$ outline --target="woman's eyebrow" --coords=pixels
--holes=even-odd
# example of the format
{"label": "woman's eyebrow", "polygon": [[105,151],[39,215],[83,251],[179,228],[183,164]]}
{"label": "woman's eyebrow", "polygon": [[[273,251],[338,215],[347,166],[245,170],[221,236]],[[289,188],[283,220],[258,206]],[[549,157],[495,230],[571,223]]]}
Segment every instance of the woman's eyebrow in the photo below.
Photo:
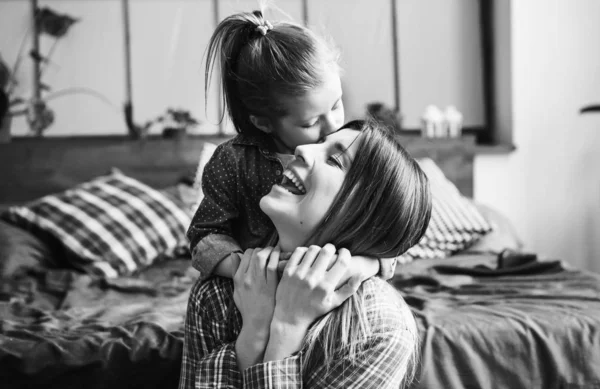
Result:
{"label": "woman's eyebrow", "polygon": [[333,144],[333,148],[341,154],[343,158],[347,160],[350,164],[354,161],[353,160],[347,152],[348,151],[348,147],[347,147],[342,143],[338,141]]}

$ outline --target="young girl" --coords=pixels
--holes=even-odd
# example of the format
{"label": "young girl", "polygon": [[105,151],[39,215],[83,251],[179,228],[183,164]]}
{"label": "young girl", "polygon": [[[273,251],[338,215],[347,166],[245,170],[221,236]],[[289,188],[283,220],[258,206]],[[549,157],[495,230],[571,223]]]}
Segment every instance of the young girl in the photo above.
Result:
{"label": "young girl", "polygon": [[[344,119],[338,50],[303,26],[285,22],[272,24],[264,19],[261,11],[231,15],[218,25],[209,42],[206,69],[206,89],[209,83],[214,66],[218,65],[224,99],[233,124],[238,134],[235,138],[218,146],[204,170],[202,181],[204,197],[193,219],[187,234],[192,252],[192,263],[204,279],[213,274],[231,278],[239,259],[246,248],[265,247],[275,232],[274,225],[259,207],[259,200],[269,192],[274,184],[281,184],[291,192],[297,194],[300,202],[305,188],[295,183],[293,177],[286,177],[283,173],[297,146],[317,142],[343,125]],[[378,262],[368,258],[354,257],[351,274],[363,280],[378,273],[384,279],[392,278],[396,259],[383,259]]]}

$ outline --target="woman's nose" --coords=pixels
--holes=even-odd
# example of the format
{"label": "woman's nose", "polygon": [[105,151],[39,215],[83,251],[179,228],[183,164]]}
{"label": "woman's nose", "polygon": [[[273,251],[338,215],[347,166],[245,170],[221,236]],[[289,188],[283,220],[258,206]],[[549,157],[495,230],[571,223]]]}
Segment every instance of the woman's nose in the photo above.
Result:
{"label": "woman's nose", "polygon": [[306,159],[306,155],[308,151],[309,145],[301,145],[296,147],[294,154],[296,158],[297,159],[305,163],[307,163]]}

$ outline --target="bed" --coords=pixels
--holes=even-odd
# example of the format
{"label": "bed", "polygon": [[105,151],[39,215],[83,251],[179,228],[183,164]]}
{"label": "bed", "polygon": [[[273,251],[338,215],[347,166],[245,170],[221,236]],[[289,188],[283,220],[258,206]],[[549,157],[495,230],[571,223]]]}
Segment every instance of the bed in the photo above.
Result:
{"label": "bed", "polygon": [[[0,252],[2,276],[0,287],[0,381],[5,388],[161,388],[177,386],[181,357],[184,315],[189,291],[198,274],[191,267],[183,239],[177,240],[197,199],[192,184],[199,160],[206,160],[207,146],[223,140],[210,138],[129,140],[116,137],[95,138],[19,139],[0,147],[0,209],[30,204],[48,194],[65,193],[62,199],[71,199],[83,187],[88,198],[94,189],[103,192],[94,200],[99,209],[123,204],[103,196],[105,190],[124,191],[147,202],[170,200],[167,211],[181,216],[166,227],[173,236],[171,243],[156,239],[152,258],[123,260],[110,241],[93,253],[94,241],[75,247],[68,240],[90,225],[73,223],[63,240],[57,238],[70,222],[50,224],[55,211],[65,211],[64,220],[78,214],[57,200],[36,209],[35,219],[26,211],[0,221]],[[520,251],[522,246],[510,223],[493,209],[464,198],[494,228],[474,233],[475,239],[443,246],[453,254],[445,259],[406,259],[391,281],[413,308],[421,332],[422,352],[420,370],[413,388],[600,388],[600,276],[570,268],[567,261],[542,259]],[[471,197],[473,157],[470,141],[452,140],[436,144],[417,138],[400,138],[414,156],[435,167],[463,194]],[[165,222],[171,215],[158,220],[145,218],[139,229]],[[141,238],[132,235],[131,251]],[[87,258],[74,258],[74,250]],[[103,217],[86,221],[92,225]]]}

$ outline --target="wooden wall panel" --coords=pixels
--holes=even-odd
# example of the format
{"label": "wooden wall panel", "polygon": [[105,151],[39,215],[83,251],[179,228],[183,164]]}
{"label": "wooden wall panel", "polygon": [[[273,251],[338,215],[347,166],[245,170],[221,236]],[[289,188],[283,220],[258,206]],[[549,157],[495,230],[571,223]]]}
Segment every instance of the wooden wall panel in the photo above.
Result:
{"label": "wooden wall panel", "polygon": [[[120,137],[83,137],[73,138],[36,139],[32,138],[16,140],[9,144],[0,144],[0,207],[32,200],[44,195],[64,190],[85,181],[107,173],[114,167],[118,168],[129,175],[156,188],[172,185],[184,174],[194,171],[204,143],[208,141],[215,143],[221,142],[226,138],[192,138],[177,140],[153,138],[142,141],[134,141]],[[433,159],[465,195],[472,196],[473,190],[473,138],[440,140],[434,141],[416,137],[398,137],[399,142],[416,158],[428,157]]]}

